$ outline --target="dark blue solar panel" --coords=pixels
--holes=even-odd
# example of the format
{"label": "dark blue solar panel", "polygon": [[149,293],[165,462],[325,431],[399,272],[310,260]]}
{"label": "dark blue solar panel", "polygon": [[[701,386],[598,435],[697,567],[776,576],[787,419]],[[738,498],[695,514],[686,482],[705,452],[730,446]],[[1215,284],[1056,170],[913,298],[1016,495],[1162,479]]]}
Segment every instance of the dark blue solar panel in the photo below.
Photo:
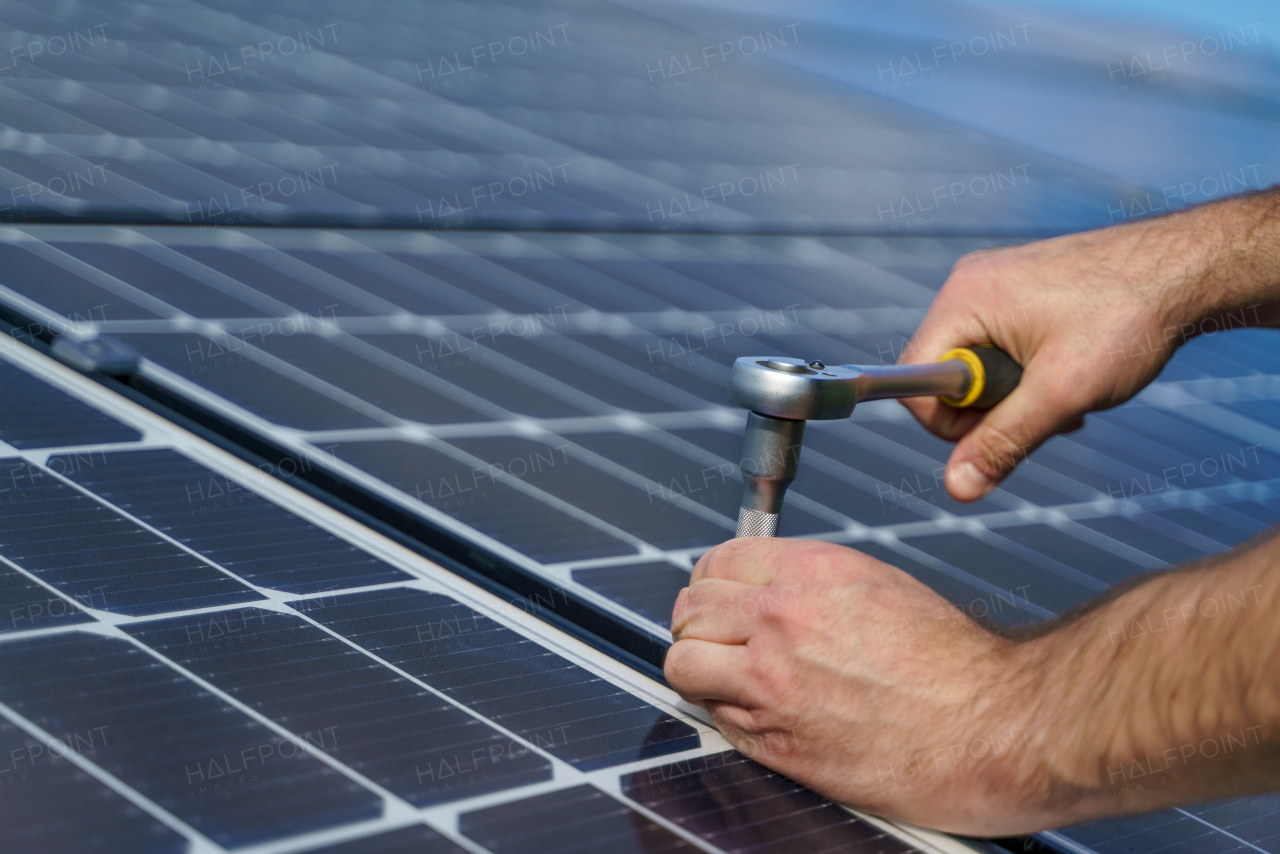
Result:
{"label": "dark blue solar panel", "polygon": [[[67,599],[32,581],[21,573],[8,566],[0,565],[0,633],[50,627],[92,621],[91,617]],[[86,604],[93,604],[86,599]]]}
{"label": "dark blue solar panel", "polygon": [[623,541],[497,479],[497,473],[489,464],[470,466],[431,448],[400,442],[342,442],[332,448],[335,455],[354,464],[422,502],[536,558],[544,561],[571,560],[631,553],[635,550]]}
{"label": "dark blue solar panel", "polygon": [[807,854],[811,852],[847,852],[861,854],[903,854],[916,850],[803,787],[732,751],[631,773],[622,778],[622,794],[728,854]]}
{"label": "dark blue solar panel", "polygon": [[305,854],[465,854],[465,849],[422,824],[361,838],[351,841],[308,850]]}
{"label": "dark blue solar panel", "polygon": [[57,248],[72,255],[125,282],[145,282],[147,293],[182,311],[197,317],[229,318],[234,317],[249,318],[275,314],[261,306],[252,305],[223,292],[212,286],[131,248],[98,243],[58,243]]}
{"label": "dark blue solar panel", "polygon": [[[507,735],[379,664],[326,632],[294,616],[251,608],[135,624],[126,628],[134,637],[291,731],[297,739],[304,740],[416,806],[426,806],[551,779],[550,763]],[[310,608],[307,613],[316,616],[320,609]]]}
{"label": "dark blue solar panel", "polygon": [[1080,570],[1108,584],[1117,584],[1155,568],[1153,565],[1145,565],[1118,555],[1099,546],[1087,543],[1064,532],[1046,525],[1027,525],[996,528],[995,533],[1051,559]]}
{"label": "dark blue solar panel", "polygon": [[619,854],[662,854],[697,850],[693,844],[593,786],[585,785],[463,814],[459,818],[460,831],[495,854],[573,854],[605,850]]}
{"label": "dark blue solar panel", "polygon": [[[141,434],[104,413],[46,384],[14,366],[0,361],[0,440],[20,449],[86,445],[136,441],[141,438]],[[1,482],[0,487],[16,487],[15,483]]]}
{"label": "dark blue solar panel", "polygon": [[1071,580],[1059,574],[1002,550],[994,545],[961,533],[948,533],[902,538],[903,543],[999,586],[1005,593],[1054,612],[1062,612],[1100,592],[1104,585],[1100,582],[1086,584],[1081,580]]}
{"label": "dark blue solar panel", "polygon": [[[407,268],[387,263],[375,253],[349,254],[315,250],[295,250],[288,254],[327,274],[335,276],[375,298],[414,314],[427,315],[456,313],[469,307],[474,308],[474,300],[467,300],[464,295],[449,294],[421,277],[411,274]],[[360,262],[372,261],[387,272],[378,272]]]}
{"label": "dark blue solar panel", "polygon": [[237,847],[378,816],[381,800],[302,750],[297,743],[279,735],[184,678],[143,651],[120,639],[70,633],[4,644],[0,662],[0,700],[38,726],[51,732],[102,733],[101,743],[93,752],[93,762],[221,845]]}
{"label": "dark blue solar panel", "polygon": [[1128,518],[1119,516],[1081,520],[1082,524],[1136,549],[1171,564],[1197,560],[1225,549],[1222,545],[1203,540],[1197,545],[1187,542],[1187,536],[1174,536],[1154,530],[1138,521],[1141,517]]}
{"label": "dark blue solar panel", "polygon": [[17,500],[8,503],[0,517],[0,554],[72,599],[88,607],[125,614],[138,615],[251,601],[262,597],[230,577],[92,499],[43,470],[23,462],[0,463],[0,478],[15,485]]}
{"label": "dark blue solar panel", "polygon": [[47,465],[252,584],[299,594],[407,580],[410,576],[327,532],[246,487],[168,449],[104,454],[91,458],[53,457]]}
{"label": "dark blue solar panel", "polygon": [[241,340],[230,336],[211,338],[189,334],[118,335],[119,339],[136,348],[145,356],[182,378],[207,387],[250,411],[275,422],[310,429],[326,429],[376,426],[379,421],[312,390],[254,361],[253,353],[242,346]]}
{"label": "dark blue solar panel", "polygon": [[307,611],[308,616],[555,756],[587,770],[698,747],[699,739],[692,727],[673,718],[630,693],[555,654],[544,647],[445,596],[414,590],[390,590],[341,596],[325,607]]}
{"label": "dark blue solar panel", "polygon": [[571,572],[575,581],[619,603],[649,620],[669,628],[674,604],[679,591],[689,585],[690,571],[662,562],[643,563],[576,569]]}
{"label": "dark blue solar panel", "polygon": [[1268,524],[1228,507],[1208,505],[1194,509],[1182,509],[1154,510],[1154,515],[1184,529],[1194,532],[1226,546],[1235,547],[1250,537],[1268,529]]}
{"label": "dark blue solar panel", "polygon": [[[569,337],[557,335],[537,335],[526,338],[524,321],[519,325],[512,321],[513,332],[484,337],[485,348],[559,380],[603,403],[627,411],[654,412],[681,407],[680,396],[664,385],[629,374],[619,379],[608,363]],[[561,318],[551,315],[546,322],[548,326]]]}
{"label": "dark blue solar panel", "polygon": [[1085,845],[1099,854],[1126,854],[1133,851],[1186,852],[1231,852],[1252,851],[1273,854],[1280,851],[1280,795],[1267,795],[1254,798],[1219,802],[1129,817],[1110,819],[1064,829],[1062,834]]}
{"label": "dark blue solar panel", "polygon": [[[888,503],[901,504],[922,514],[930,514],[932,507],[963,516],[996,511],[1000,506],[992,496],[966,503],[956,501],[946,492],[941,465],[922,462],[902,453],[901,449],[858,426],[839,422],[819,422],[806,429],[803,453],[816,451],[829,459],[874,479],[876,498],[881,505]],[[805,461],[822,471],[824,463],[816,461],[816,454],[810,453]],[[878,515],[883,519],[888,514],[882,506]]]}
{"label": "dark blue solar panel", "polygon": [[[982,587],[975,586],[940,569],[926,565],[878,543],[855,542],[851,546],[861,552],[902,570],[939,593],[961,612],[972,618],[1009,626],[1030,623],[1043,614],[1027,607],[1032,604],[1026,595],[1027,590],[1001,588],[992,584]],[[909,622],[899,626],[886,625],[880,630],[887,639],[918,630],[920,625],[937,626],[944,624],[947,614],[930,614],[922,624]],[[987,580],[984,573],[972,575],[975,584]]]}
{"label": "dark blue solar panel", "polygon": [[683,548],[709,545],[727,538],[732,527],[726,519],[718,521],[685,509],[674,501],[670,492],[626,483],[570,454],[562,443],[538,441],[514,437],[460,438],[451,440],[451,444],[491,465],[500,466],[530,485],[574,506],[591,505],[597,517],[662,548]]}
{"label": "dark blue solar panel", "polygon": [[318,318],[333,318],[339,316],[371,314],[369,308],[355,305],[333,288],[326,289],[317,285],[297,279],[259,259],[258,253],[203,246],[177,246],[179,251],[197,261],[282,303],[303,314]]}
{"label": "dark blue solar panel", "polygon": [[[803,495],[865,525],[896,524],[926,520],[927,510],[918,504],[910,505],[909,500],[926,488],[935,486],[932,477],[920,480],[910,478],[907,485],[913,492],[903,491],[901,477],[896,487],[876,480],[868,475],[862,480],[844,480],[828,472],[826,466],[808,464],[814,455],[803,449],[796,479],[787,494]],[[742,430],[701,428],[670,431],[675,435],[714,453],[736,466],[740,459],[745,425]],[[781,519],[780,534],[792,536],[793,507]],[[854,468],[860,469],[862,459],[845,461]]]}
{"label": "dark blue solar panel", "polygon": [[448,335],[435,339],[395,334],[360,336],[361,340],[387,352],[408,364],[443,380],[510,412],[537,417],[568,417],[584,415],[605,408],[597,403],[590,410],[569,401],[566,394],[545,391],[513,374],[510,368],[497,364],[497,359],[479,347],[475,339],[483,336],[485,329],[482,323],[480,331],[472,335]]}
{"label": "dark blue solar panel", "polygon": [[[477,422],[489,420],[487,416],[454,398],[468,396],[465,392],[460,394],[438,380],[450,378],[447,372],[441,377],[428,363],[399,366],[402,374],[313,335],[255,335],[251,332],[241,334],[249,343],[314,375],[396,417],[427,423]],[[435,377],[422,376],[419,371],[430,371]],[[456,397],[448,396],[451,390]],[[430,387],[435,378],[435,388]]]}
{"label": "dark blue solar panel", "polygon": [[[644,491],[650,506],[659,514],[670,512],[665,505],[694,506],[714,511],[726,522],[736,523],[743,489],[737,454],[725,459],[697,461],[660,445],[646,437],[615,433],[575,433],[565,435],[566,440],[649,479]],[[801,508],[792,507],[788,511],[786,536],[804,537],[833,529],[833,523],[819,518]],[[724,537],[722,531],[717,531],[708,539],[696,545],[713,545]]]}
{"label": "dark blue solar panel", "polygon": [[[53,312],[75,322],[89,322],[102,320],[152,319],[158,315],[95,283],[89,281],[61,266],[33,253],[19,244],[0,244],[0,284],[47,307]],[[41,323],[25,331],[39,335],[47,331]],[[60,326],[51,331],[60,331]]]}
{"label": "dark blue solar panel", "polygon": [[187,850],[187,840],[74,764],[66,755],[73,752],[91,759],[110,737],[105,724],[85,732],[54,732],[52,742],[38,739],[0,717],[0,824],[4,829],[6,847],[15,852],[99,852],[125,850],[139,854],[178,854]]}
{"label": "dark blue solar panel", "polygon": [[606,356],[643,374],[647,374],[706,403],[727,405],[727,374],[709,378],[693,368],[700,367],[696,352],[690,352],[690,346],[699,347],[697,340],[682,339],[678,336],[664,336],[642,332],[622,337],[600,334],[577,334],[573,339]]}

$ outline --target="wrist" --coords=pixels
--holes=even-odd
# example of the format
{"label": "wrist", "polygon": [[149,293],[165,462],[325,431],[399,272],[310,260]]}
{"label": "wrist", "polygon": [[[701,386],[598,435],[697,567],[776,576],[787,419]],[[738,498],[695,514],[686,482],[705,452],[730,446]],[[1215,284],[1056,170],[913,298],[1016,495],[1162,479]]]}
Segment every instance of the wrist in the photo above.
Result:
{"label": "wrist", "polygon": [[1046,827],[1265,790],[1268,783],[1259,781],[1258,763],[1275,748],[1280,711],[1280,689],[1257,650],[1274,648],[1275,631],[1265,613],[1276,596],[1276,585],[1268,585],[1274,550],[1261,548],[1207,565],[1159,575],[1020,645],[1021,666],[1040,674],[1039,689],[1028,696],[1033,710],[1034,760],[1044,781],[1038,790],[1048,794]]}
{"label": "wrist", "polygon": [[974,763],[973,774],[963,775],[959,786],[966,810],[978,815],[1001,816],[1000,823],[969,832],[984,835],[1010,835],[1069,823],[1077,813],[1082,791],[1068,765],[1073,758],[1064,742],[1061,715],[1062,707],[1056,701],[1060,686],[1055,687],[1047,656],[1055,647],[1034,641],[999,640],[989,658],[974,672],[968,674],[973,697],[953,732],[967,740],[967,754],[972,757],[985,752],[985,761]]}
{"label": "wrist", "polygon": [[1064,691],[1070,673],[1079,671],[1093,655],[1087,652],[1080,660],[1076,660],[1081,650],[1062,634],[1074,634],[1069,623],[1048,634],[1009,644],[1003,665],[1008,674],[1000,696],[1007,728],[1023,731],[1025,748],[1019,753],[1010,753],[1001,767],[993,769],[1010,789],[1009,807],[1037,828],[1064,826],[1089,813],[1097,785],[1096,765],[1085,760],[1080,749],[1089,743],[1081,734],[1086,724],[1083,720],[1087,705],[1074,698],[1075,691]]}

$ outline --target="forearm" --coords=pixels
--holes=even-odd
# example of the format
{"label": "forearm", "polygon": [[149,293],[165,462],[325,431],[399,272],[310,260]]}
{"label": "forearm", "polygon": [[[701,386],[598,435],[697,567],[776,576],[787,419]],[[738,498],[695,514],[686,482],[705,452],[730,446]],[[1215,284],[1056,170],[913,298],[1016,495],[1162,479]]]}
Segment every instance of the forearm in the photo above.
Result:
{"label": "forearm", "polygon": [[1272,189],[1219,201],[1176,214],[1133,224],[1144,228],[1139,239],[1154,279],[1177,283],[1175,292],[1168,295],[1166,324],[1180,327],[1175,343],[1181,343],[1193,335],[1243,326],[1280,326],[1280,189]]}
{"label": "forearm", "polygon": [[1042,765],[1041,794],[1056,801],[1055,824],[1266,791],[1280,781],[1280,674],[1274,659],[1280,647],[1280,541],[1274,538],[1214,562],[1158,576],[1043,636],[1021,643],[1016,653],[1023,673],[1022,686],[1032,697],[1027,724]]}

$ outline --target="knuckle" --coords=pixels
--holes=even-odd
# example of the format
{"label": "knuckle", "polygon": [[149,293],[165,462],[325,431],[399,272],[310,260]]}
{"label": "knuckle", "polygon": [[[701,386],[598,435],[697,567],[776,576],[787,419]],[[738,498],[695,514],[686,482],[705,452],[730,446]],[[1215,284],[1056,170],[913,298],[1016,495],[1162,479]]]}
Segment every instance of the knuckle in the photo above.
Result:
{"label": "knuckle", "polygon": [[759,699],[754,708],[765,714],[776,714],[779,709],[784,706],[791,694],[790,687],[789,669],[764,647],[758,644],[754,650],[748,643],[749,656],[746,677],[751,695]]}
{"label": "knuckle", "polygon": [[687,620],[692,613],[693,605],[691,601],[694,595],[692,586],[683,589],[677,597],[673,607],[672,616],[672,621],[673,625],[677,625]]}
{"label": "knuckle", "polygon": [[702,579],[709,579],[730,577],[732,566],[738,561],[742,559],[742,550],[751,544],[749,539],[733,539],[720,544],[705,554],[699,563],[705,562]]}
{"label": "knuckle", "polygon": [[998,424],[990,424],[977,436],[981,457],[992,470],[1002,473],[1011,471],[1026,454],[1030,444],[1026,437],[1015,435]]}
{"label": "knuckle", "polygon": [[688,677],[691,663],[690,659],[693,651],[692,645],[684,641],[677,641],[668,649],[663,666],[664,674],[671,685],[679,691],[681,686],[685,684]]}
{"label": "knuckle", "polygon": [[796,563],[787,581],[800,581],[830,577],[834,574],[842,574],[846,569],[849,549],[832,543],[814,540],[805,542],[803,547],[798,550]]}

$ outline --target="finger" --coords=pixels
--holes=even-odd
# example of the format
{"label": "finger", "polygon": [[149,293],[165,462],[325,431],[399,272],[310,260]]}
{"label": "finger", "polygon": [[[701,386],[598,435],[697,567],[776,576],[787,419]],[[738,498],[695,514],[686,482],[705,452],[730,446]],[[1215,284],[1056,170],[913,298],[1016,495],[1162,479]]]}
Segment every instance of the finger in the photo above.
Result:
{"label": "finger", "polygon": [[965,302],[956,302],[959,298],[952,298],[956,276],[954,270],[931,305],[925,317],[900,355],[897,364],[924,364],[938,361],[942,355],[952,348],[988,342],[990,338],[989,330],[981,318]]}
{"label": "finger", "polygon": [[944,404],[936,397],[899,398],[900,403],[927,429],[940,438],[950,441],[957,441],[969,432],[983,417],[985,410],[963,409]]}
{"label": "finger", "polygon": [[1031,365],[1022,381],[1009,397],[992,409],[960,440],[947,465],[945,480],[948,490],[957,500],[970,501],[986,495],[1038,446],[1080,417],[1080,412],[1062,398],[1062,377]]}
{"label": "finger", "polygon": [[781,556],[789,549],[794,547],[795,541],[782,538],[748,537],[730,540],[717,546],[702,556],[696,564],[691,576],[691,584],[704,578],[718,578],[759,585],[769,585],[783,567],[784,563]]}
{"label": "finger", "polygon": [[755,729],[755,723],[753,715],[747,708],[725,701],[710,700],[706,702],[705,706],[718,730],[732,743],[736,746],[743,741]]}
{"label": "finger", "polygon": [[[983,322],[974,315],[966,314],[948,323],[942,318],[953,317],[936,303],[899,360],[899,364],[924,364],[938,362],[950,349],[992,343]],[[922,425],[939,437],[951,441],[956,441],[968,433],[982,419],[983,411],[958,408],[944,404],[936,395],[900,399],[900,403],[912,413]]]}
{"label": "finger", "polygon": [[687,701],[698,704],[711,700],[722,700],[738,705],[746,705],[745,681],[742,676],[748,669],[748,652],[745,646],[719,644],[697,639],[684,639],[676,642],[668,650],[664,664],[664,673],[669,684]]}
{"label": "finger", "polygon": [[762,590],[761,586],[713,578],[705,578],[682,590],[677,600],[672,619],[672,634],[677,639],[693,638],[724,644],[744,644],[750,639],[756,627],[760,604],[757,600]]}
{"label": "finger", "polygon": [[718,730],[742,754],[755,761],[770,765],[770,759],[777,759],[793,752],[798,743],[795,730],[782,730],[760,731],[754,715],[749,709],[723,701],[706,701],[705,706]]}

